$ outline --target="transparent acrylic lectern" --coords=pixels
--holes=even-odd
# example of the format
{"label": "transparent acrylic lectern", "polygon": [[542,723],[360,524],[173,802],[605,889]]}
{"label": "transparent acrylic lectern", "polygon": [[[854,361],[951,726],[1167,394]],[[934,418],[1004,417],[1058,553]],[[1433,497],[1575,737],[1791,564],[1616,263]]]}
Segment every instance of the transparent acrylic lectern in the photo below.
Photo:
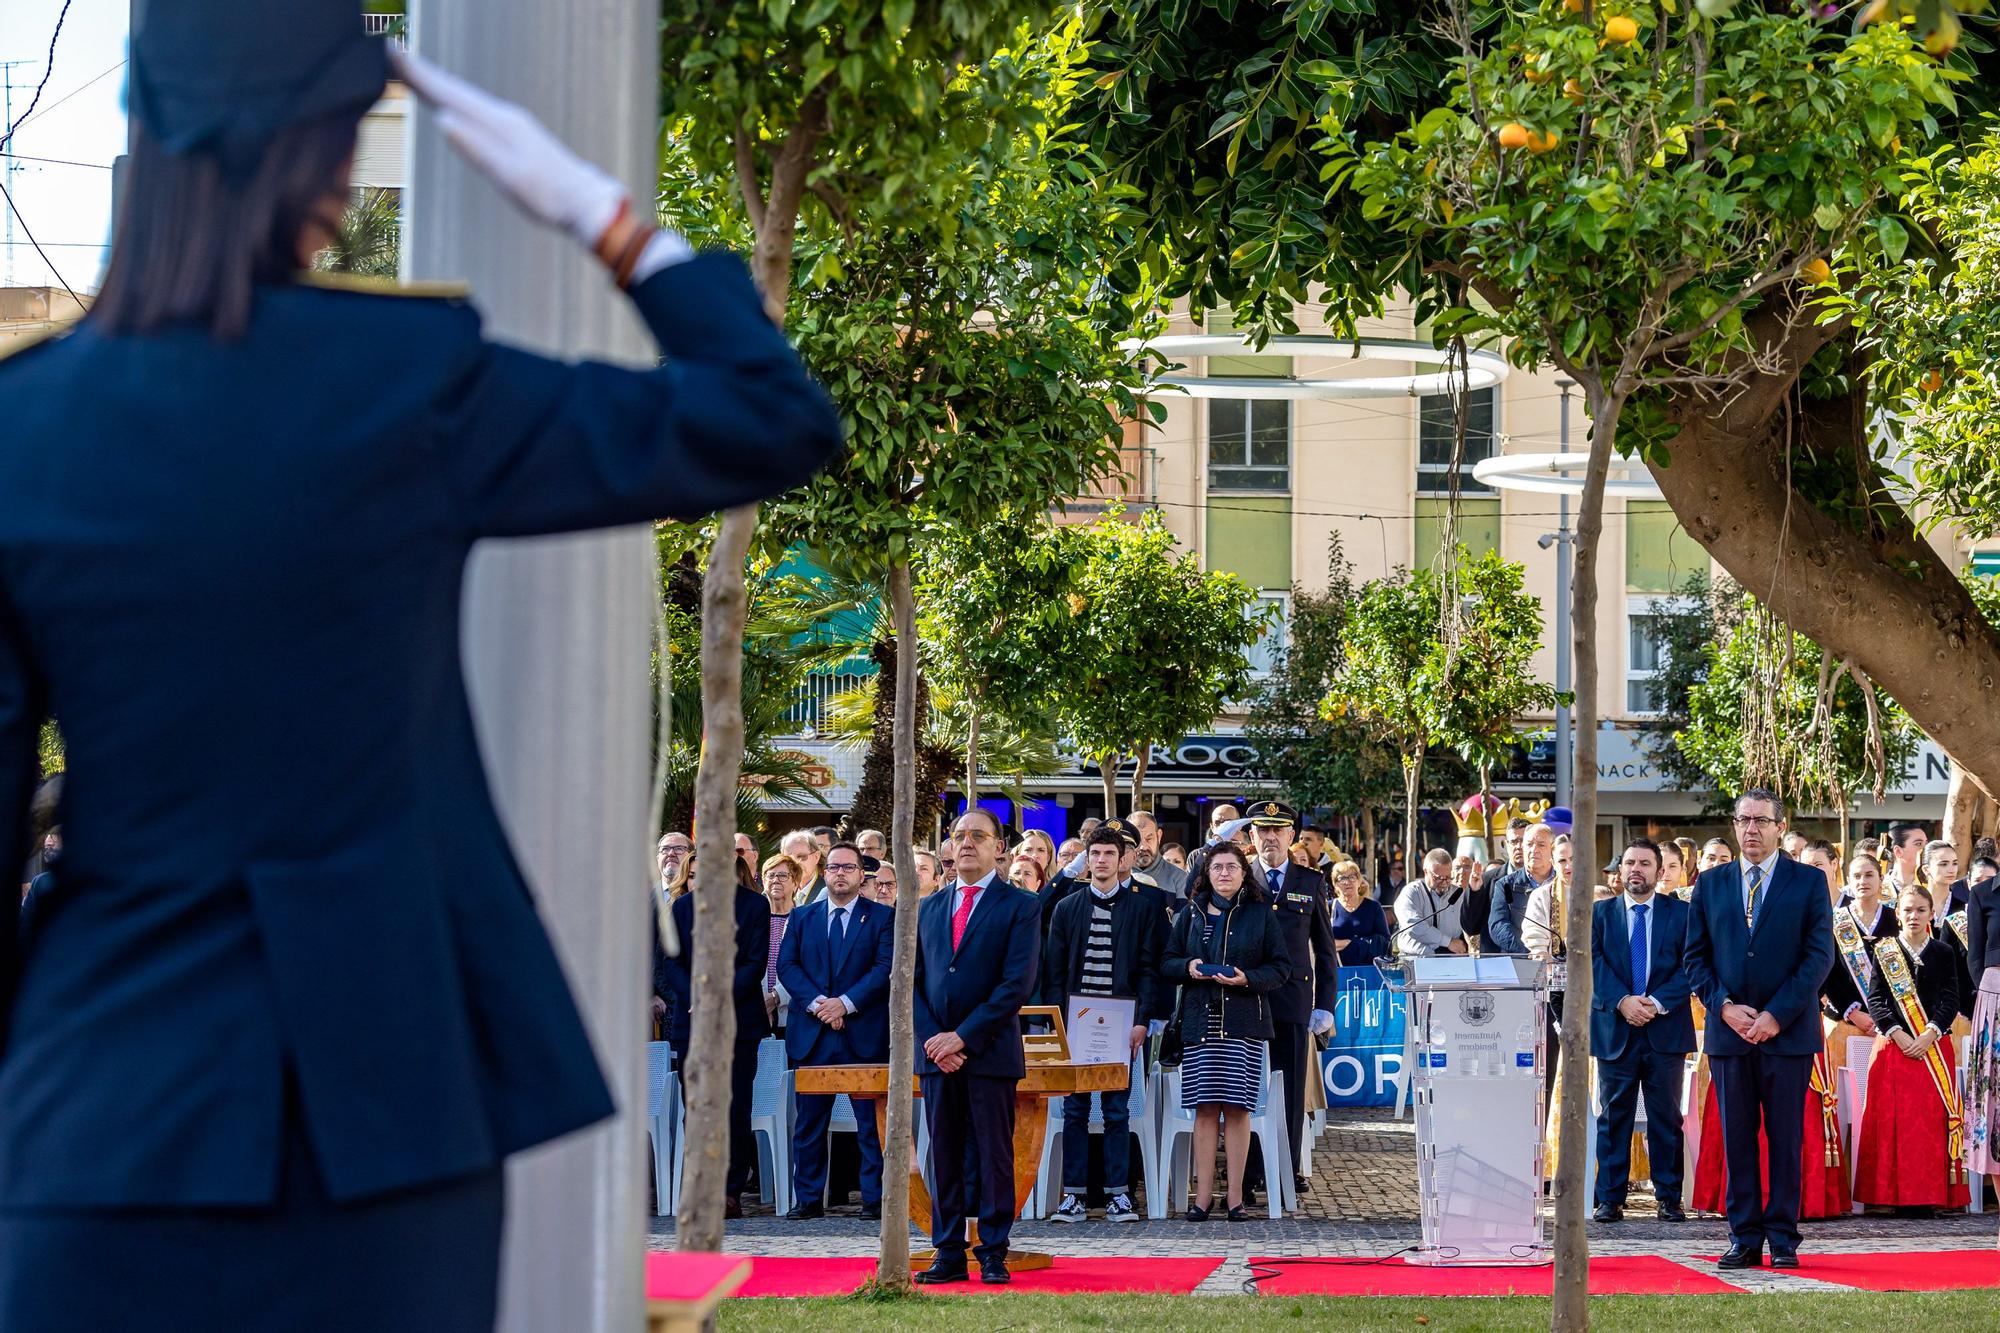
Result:
{"label": "transparent acrylic lectern", "polygon": [[1544,1087],[1546,981],[1543,964],[1523,956],[1473,957],[1441,956],[1376,961],[1389,986],[1408,995],[1408,1021],[1415,1026],[1413,1092],[1418,1137],[1421,1243],[1409,1262],[1430,1265],[1545,1264],[1552,1256],[1542,1226]]}

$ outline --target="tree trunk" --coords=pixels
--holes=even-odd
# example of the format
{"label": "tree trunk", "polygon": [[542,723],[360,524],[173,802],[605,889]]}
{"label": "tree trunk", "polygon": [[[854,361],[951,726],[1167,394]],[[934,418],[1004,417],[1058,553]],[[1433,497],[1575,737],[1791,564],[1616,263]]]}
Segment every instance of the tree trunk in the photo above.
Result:
{"label": "tree trunk", "polygon": [[968,811],[976,806],[978,799],[979,748],[980,732],[980,715],[976,698],[968,697],[968,727],[964,781],[965,807]]}
{"label": "tree trunk", "polygon": [[1424,749],[1420,746],[1414,755],[1404,759],[1403,768],[1405,796],[1404,809],[1405,824],[1404,835],[1404,883],[1412,883],[1418,876],[1418,863],[1420,836],[1418,805],[1425,754]]}
{"label": "tree trunk", "polygon": [[1116,750],[1099,756],[1100,771],[1105,807],[1104,819],[1109,820],[1117,817],[1118,811],[1116,771],[1122,759],[1122,754]]}
{"label": "tree trunk", "polygon": [[[874,684],[875,712],[861,778],[853,797],[852,820],[856,828],[889,828],[894,816],[893,789],[897,766],[894,737],[899,692],[900,646],[893,638],[886,638],[870,646],[870,657],[879,670]],[[928,705],[925,688],[919,680],[915,716],[925,718]]]}
{"label": "tree trunk", "polygon": [[1373,804],[1364,804],[1361,811],[1362,860],[1364,882],[1372,887],[1376,880],[1377,870],[1377,836],[1375,810]]}
{"label": "tree trunk", "polygon": [[[2000,629],[1987,624],[1956,574],[1926,542],[1903,510],[1875,505],[1880,530],[1863,535],[1818,508],[1789,484],[1786,462],[1794,428],[1818,455],[1867,454],[1868,420],[1859,388],[1852,399],[1794,400],[1791,380],[1764,375],[1718,410],[1693,395],[1672,405],[1680,430],[1670,444],[1671,464],[1650,470],[1681,524],[1728,573],[1795,630],[1855,665],[1898,702],[1988,796],[2000,794]],[[1827,341],[1825,330],[1797,330],[1780,353],[1794,369]],[[1767,347],[1780,347],[1776,335],[1763,340]]]}
{"label": "tree trunk", "polygon": [[1554,1188],[1555,1256],[1552,1319],[1553,1333],[1583,1333],[1588,1327],[1585,1134],[1590,1118],[1590,1062],[1587,1038],[1591,999],[1591,919],[1596,859],[1598,704],[1597,612],[1598,596],[1598,545],[1602,533],[1605,481],[1623,399],[1606,395],[1598,385],[1585,386],[1592,423],[1591,446],[1578,513],[1571,621],[1575,667],[1572,787],[1574,863],[1578,871],[1565,894],[1562,930],[1566,954],[1567,982],[1559,1045],[1563,1117],[1558,1129],[1558,1170]]}
{"label": "tree trunk", "polygon": [[1995,830],[1995,803],[1980,791],[1967,772],[1954,761],[1950,768],[1950,779],[1942,837],[1957,849],[1962,873],[1969,873],[1974,841],[1983,836],[1992,836]]}
{"label": "tree trunk", "polygon": [[1143,745],[1138,749],[1131,786],[1129,811],[1136,812],[1144,808],[1144,784],[1148,769],[1151,745]]}
{"label": "tree trunk", "polygon": [[744,561],[756,526],[757,508],[752,504],[725,512],[710,555],[703,596],[702,679],[704,739],[696,793],[697,861],[691,977],[692,1001],[689,1046],[683,1065],[687,1089],[684,1194],[677,1215],[676,1246],[682,1250],[719,1252],[723,1239],[723,1196],[729,1149],[728,1108],[736,1028],[733,997],[736,799],[742,756],[741,658],[746,601],[743,578]]}
{"label": "tree trunk", "polygon": [[[914,892],[895,914],[890,1016],[889,1099],[883,1157],[885,1165],[877,1284],[900,1290],[910,1287],[908,1194],[905,1166],[912,1153],[915,1103],[909,1092],[914,1068],[914,967],[917,945],[918,901]],[[890,571],[889,582],[895,625],[899,669],[896,685],[894,812],[890,835],[898,885],[915,885],[916,877],[912,838],[915,801],[916,699],[920,667],[909,566],[899,561]]]}

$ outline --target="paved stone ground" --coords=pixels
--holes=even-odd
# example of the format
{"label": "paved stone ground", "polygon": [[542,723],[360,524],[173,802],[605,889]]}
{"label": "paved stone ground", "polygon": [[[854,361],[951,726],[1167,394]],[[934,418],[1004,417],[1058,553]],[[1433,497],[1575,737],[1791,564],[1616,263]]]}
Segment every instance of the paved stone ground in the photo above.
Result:
{"label": "paved stone ground", "polygon": [[[1377,1110],[1335,1112],[1316,1149],[1311,1185],[1297,1212],[1277,1220],[1262,1216],[1238,1225],[1216,1220],[1200,1226],[1173,1219],[1115,1226],[1095,1219],[1085,1224],[1017,1223],[1012,1235],[1016,1246],[1067,1256],[1165,1257],[1221,1254],[1226,1261],[1196,1294],[1236,1294],[1248,1289],[1250,1256],[1372,1257],[1389,1255],[1419,1241],[1414,1125]],[[1933,1220],[1858,1216],[1805,1224],[1807,1251],[1929,1251],[1993,1246],[1996,1221],[1991,1212],[1983,1215],[1951,1214]],[[859,1221],[850,1205],[819,1221],[792,1224],[760,1208],[727,1229],[732,1252],[768,1255],[821,1256],[867,1255],[875,1252],[876,1225]],[[1589,1227],[1593,1255],[1653,1254],[1714,1271],[1695,1257],[1716,1254],[1727,1240],[1721,1219],[1697,1215],[1685,1224],[1662,1223],[1655,1218],[1650,1196],[1635,1189],[1623,1223]],[[1733,1272],[1726,1280],[1748,1291],[1775,1293],[1840,1289],[1831,1284],[1759,1270]],[[672,1248],[673,1219],[652,1220],[652,1248]]]}

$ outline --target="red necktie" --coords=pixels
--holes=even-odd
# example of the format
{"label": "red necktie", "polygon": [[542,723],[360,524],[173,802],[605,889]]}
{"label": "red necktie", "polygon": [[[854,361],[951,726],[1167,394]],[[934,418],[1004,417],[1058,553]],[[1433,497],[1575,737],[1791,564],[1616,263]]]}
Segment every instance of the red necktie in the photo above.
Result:
{"label": "red necktie", "polygon": [[979,891],[978,887],[972,887],[962,891],[960,904],[955,911],[952,921],[952,940],[954,951],[959,948]]}

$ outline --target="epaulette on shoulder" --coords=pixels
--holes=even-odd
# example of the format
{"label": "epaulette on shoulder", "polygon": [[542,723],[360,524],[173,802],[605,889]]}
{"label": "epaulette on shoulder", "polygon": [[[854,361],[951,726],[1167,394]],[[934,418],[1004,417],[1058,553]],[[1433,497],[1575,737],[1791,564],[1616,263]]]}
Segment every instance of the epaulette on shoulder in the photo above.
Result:
{"label": "epaulette on shoulder", "polygon": [[470,285],[462,281],[424,281],[405,283],[393,279],[322,270],[303,270],[297,276],[301,285],[322,289],[370,295],[422,299],[463,300],[470,298]]}
{"label": "epaulette on shoulder", "polygon": [[16,357],[67,334],[74,326],[74,321],[50,324],[0,342],[0,363]]}
{"label": "epaulette on shoulder", "polygon": [[1139,884],[1158,889],[1160,886],[1156,880],[1147,874],[1135,871],[1131,878],[1135,884]]}

